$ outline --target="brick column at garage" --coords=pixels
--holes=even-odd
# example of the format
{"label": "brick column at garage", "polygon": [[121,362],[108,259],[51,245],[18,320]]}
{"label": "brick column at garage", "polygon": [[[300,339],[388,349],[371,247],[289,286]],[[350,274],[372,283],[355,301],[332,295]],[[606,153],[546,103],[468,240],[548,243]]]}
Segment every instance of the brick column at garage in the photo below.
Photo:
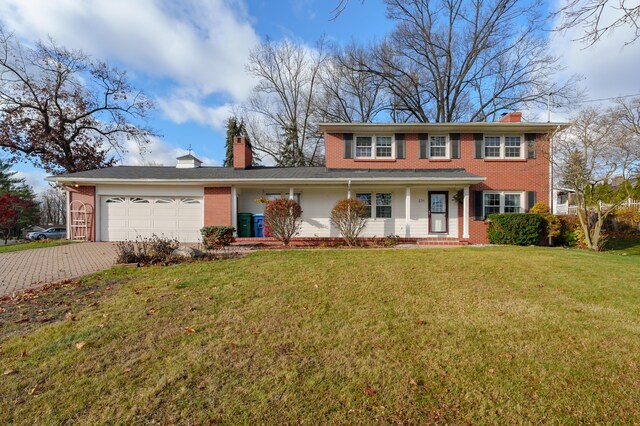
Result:
{"label": "brick column at garage", "polygon": [[[87,220],[89,224],[89,228],[87,238],[88,241],[95,241],[95,222],[96,200],[96,190],[95,186],[69,186],[66,188],[69,193],[69,206],[75,201],[80,201],[85,205],[87,214]],[[73,206],[77,207],[78,203]]]}
{"label": "brick column at garage", "polygon": [[204,226],[232,226],[232,219],[231,214],[232,210],[231,205],[231,187],[204,187]]}

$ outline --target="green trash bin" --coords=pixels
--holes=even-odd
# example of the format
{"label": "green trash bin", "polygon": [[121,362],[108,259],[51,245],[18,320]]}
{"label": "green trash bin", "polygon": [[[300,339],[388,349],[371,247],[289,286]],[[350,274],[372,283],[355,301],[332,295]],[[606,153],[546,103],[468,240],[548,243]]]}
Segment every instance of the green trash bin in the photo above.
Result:
{"label": "green trash bin", "polygon": [[238,213],[238,237],[253,237],[252,227],[253,215],[250,213]]}

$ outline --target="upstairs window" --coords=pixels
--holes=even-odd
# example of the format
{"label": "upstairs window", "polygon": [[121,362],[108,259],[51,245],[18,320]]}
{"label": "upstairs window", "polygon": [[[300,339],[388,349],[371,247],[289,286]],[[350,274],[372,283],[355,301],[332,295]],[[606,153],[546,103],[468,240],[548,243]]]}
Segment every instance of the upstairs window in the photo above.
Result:
{"label": "upstairs window", "polygon": [[505,157],[510,158],[521,158],[521,136],[505,136]]}
{"label": "upstairs window", "polygon": [[484,158],[500,158],[501,154],[501,141],[499,136],[489,136],[485,137],[484,150]]}
{"label": "upstairs window", "polygon": [[355,136],[355,158],[360,159],[394,159],[394,141],[393,136],[377,135],[375,136]]}
{"label": "upstairs window", "polygon": [[430,136],[429,155],[430,158],[447,158],[447,140],[446,136]]}
{"label": "upstairs window", "polygon": [[495,159],[518,159],[523,158],[522,136],[485,136],[484,141],[484,158]]}

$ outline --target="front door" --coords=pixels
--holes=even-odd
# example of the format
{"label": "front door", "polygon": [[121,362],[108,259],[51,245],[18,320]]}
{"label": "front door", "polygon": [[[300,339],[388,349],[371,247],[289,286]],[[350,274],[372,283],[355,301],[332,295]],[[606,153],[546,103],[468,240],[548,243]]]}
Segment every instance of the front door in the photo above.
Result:
{"label": "front door", "polygon": [[447,192],[429,192],[429,210],[428,214],[429,218],[429,233],[448,233],[448,209]]}

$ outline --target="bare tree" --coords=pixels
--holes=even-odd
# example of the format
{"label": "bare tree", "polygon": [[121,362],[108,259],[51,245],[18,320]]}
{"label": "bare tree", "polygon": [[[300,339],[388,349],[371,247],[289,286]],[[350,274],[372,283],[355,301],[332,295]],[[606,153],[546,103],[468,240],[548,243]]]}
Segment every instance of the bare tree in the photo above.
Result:
{"label": "bare tree", "polygon": [[285,40],[280,42],[266,41],[251,52],[247,69],[259,81],[245,107],[244,119],[255,151],[272,158],[278,166],[300,166],[321,164],[323,160],[322,143],[322,136],[318,128],[316,97],[320,88],[320,70],[328,56],[323,41],[319,42],[317,48],[313,49]]}
{"label": "bare tree", "polygon": [[633,32],[630,39],[626,41],[625,45],[632,44],[640,38],[640,4],[636,1],[632,2],[627,0],[565,0],[563,5],[558,11],[554,13],[554,17],[560,17],[560,23],[556,29],[561,31],[577,27],[584,29],[584,34],[576,39],[590,46],[596,43],[606,34],[618,28],[627,27],[631,28]]}
{"label": "bare tree", "polygon": [[606,219],[627,199],[640,196],[640,184],[637,173],[640,156],[640,134],[630,130],[625,124],[625,111],[618,106],[606,109],[600,108],[588,108],[581,111],[572,121],[572,126],[554,141],[554,160],[557,164],[562,184],[575,191],[577,202],[577,213],[587,246],[594,250],[600,250],[603,244],[602,229]]}
{"label": "bare tree", "polygon": [[382,89],[382,80],[375,74],[360,70],[356,64],[367,61],[371,54],[367,50],[354,44],[342,49],[336,49],[325,63],[320,74],[322,92],[317,98],[317,108],[321,115],[321,120],[325,122],[372,122],[381,111],[385,110],[386,106],[383,102],[384,93]]}
{"label": "bare tree", "polygon": [[388,17],[397,23],[394,32],[375,47],[371,59],[359,61],[359,70],[370,72],[382,80],[392,100],[393,113],[399,121],[440,122],[463,121],[482,121],[495,118],[501,111],[545,104],[549,93],[553,93],[555,102],[568,102],[576,95],[575,84],[578,78],[573,77],[563,83],[557,83],[556,76],[562,69],[557,57],[549,54],[548,38],[542,31],[542,20],[539,13],[542,5],[540,1],[524,2],[513,0],[476,0],[472,2],[460,0],[386,0]]}
{"label": "bare tree", "polygon": [[49,187],[39,195],[40,217],[40,223],[47,225],[57,225],[66,223],[66,196],[65,191],[57,187]]}
{"label": "bare tree", "polygon": [[24,46],[0,27],[0,146],[12,155],[12,160],[27,160],[51,173],[72,172],[108,166],[115,162],[114,156],[122,155],[125,138],[133,139],[142,146],[148,141],[153,132],[141,124],[152,104],[142,92],[133,88],[127,80],[126,72],[111,67],[105,62],[94,60],[80,51],[65,49],[51,40],[47,43],[37,43],[33,49]]}

